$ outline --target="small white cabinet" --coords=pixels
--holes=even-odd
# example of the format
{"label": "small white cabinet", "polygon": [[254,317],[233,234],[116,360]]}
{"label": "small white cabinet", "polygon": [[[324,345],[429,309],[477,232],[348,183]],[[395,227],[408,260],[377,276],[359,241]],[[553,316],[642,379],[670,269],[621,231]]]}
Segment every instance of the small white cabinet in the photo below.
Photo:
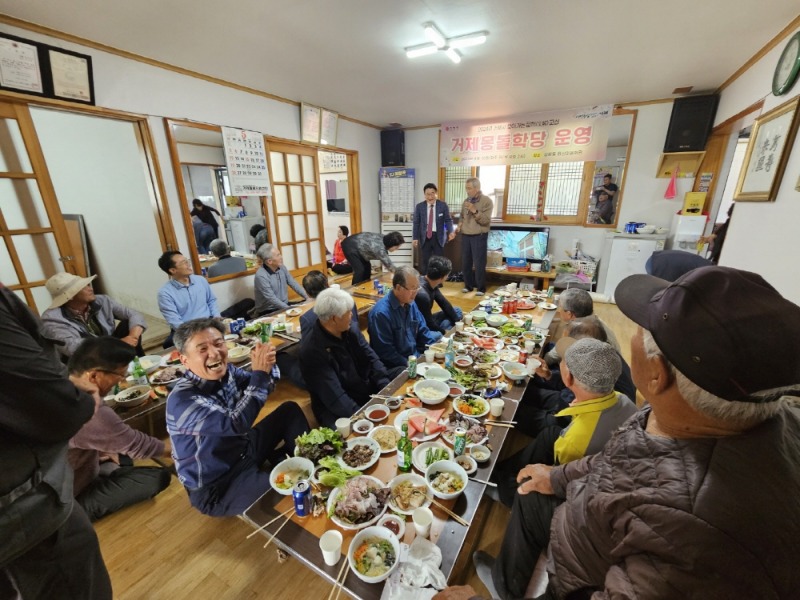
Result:
{"label": "small white cabinet", "polygon": [[605,240],[598,279],[598,291],[612,298],[618,284],[629,275],[646,273],[645,266],[646,261],[653,253],[664,249],[666,234],[655,234],[649,235],[608,233]]}

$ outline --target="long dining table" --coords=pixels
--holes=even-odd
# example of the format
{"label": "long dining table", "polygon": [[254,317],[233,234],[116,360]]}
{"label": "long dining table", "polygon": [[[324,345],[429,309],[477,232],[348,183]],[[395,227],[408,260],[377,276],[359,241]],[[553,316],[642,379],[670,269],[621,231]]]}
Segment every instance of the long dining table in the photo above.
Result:
{"label": "long dining table", "polygon": [[[244,512],[243,517],[255,530],[320,576],[334,584],[347,555],[347,549],[357,531],[339,528],[327,515],[298,517],[292,510],[293,500],[292,495],[284,496],[270,489]],[[508,382],[503,374],[497,381],[504,381],[508,386],[502,393],[504,405],[502,414],[497,418],[487,415],[483,421],[489,431],[487,444],[492,451],[488,462],[480,465],[456,500],[438,501],[469,524],[465,527],[452,519],[439,506],[431,505],[434,520],[429,537],[442,552],[441,571],[448,580],[458,575],[456,565],[464,563],[458,559],[468,542],[468,536],[474,528],[480,529],[486,511],[479,514],[479,508],[485,489],[510,430],[507,426],[493,425],[494,421],[513,421],[519,401],[527,385],[527,379],[520,383]],[[400,412],[406,408],[410,390],[414,382],[405,370],[380,392],[379,396],[399,396],[405,399],[401,406],[391,411],[384,424],[393,425]],[[352,597],[361,600],[373,600],[381,596],[384,584],[366,584],[348,569],[341,588]],[[339,530],[343,536],[342,556],[336,565],[328,566],[323,562],[318,540],[324,532],[331,529]],[[395,453],[382,454],[376,464],[365,470],[364,474],[376,477],[387,484],[398,473]],[[529,311],[534,327],[547,330],[553,318],[553,311],[538,309]],[[350,290],[354,297],[376,298],[380,293],[371,291],[372,282],[360,290]],[[415,532],[411,519],[407,517],[403,543],[413,543]],[[444,418],[452,411],[452,401],[449,397],[434,408],[445,408]],[[370,405],[383,403],[380,398],[373,398],[355,414],[363,414]],[[285,517],[279,518],[285,511],[290,511]],[[348,439],[357,436],[353,431]]]}

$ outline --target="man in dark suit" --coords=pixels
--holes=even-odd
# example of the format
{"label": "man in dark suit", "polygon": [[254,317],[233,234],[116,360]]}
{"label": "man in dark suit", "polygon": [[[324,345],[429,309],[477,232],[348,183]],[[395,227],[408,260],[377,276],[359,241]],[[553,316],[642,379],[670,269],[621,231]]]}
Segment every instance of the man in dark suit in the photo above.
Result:
{"label": "man in dark suit", "polygon": [[413,247],[421,248],[420,265],[420,271],[423,276],[426,272],[428,261],[432,255],[444,256],[444,245],[455,237],[453,224],[447,204],[443,201],[437,199],[438,192],[437,185],[428,182],[424,187],[425,202],[421,202],[416,206],[413,219]]}

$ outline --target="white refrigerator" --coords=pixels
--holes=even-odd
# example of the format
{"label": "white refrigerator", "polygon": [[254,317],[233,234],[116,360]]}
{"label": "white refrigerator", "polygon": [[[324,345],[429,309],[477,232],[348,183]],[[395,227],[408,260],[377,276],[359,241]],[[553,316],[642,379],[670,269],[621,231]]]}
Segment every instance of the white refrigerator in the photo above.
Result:
{"label": "white refrigerator", "polygon": [[630,275],[646,273],[645,266],[646,261],[653,253],[664,249],[666,234],[652,234],[648,235],[616,233],[611,232],[606,235],[603,253],[600,264],[600,271],[598,277],[598,292],[613,298],[617,286],[622,280]]}

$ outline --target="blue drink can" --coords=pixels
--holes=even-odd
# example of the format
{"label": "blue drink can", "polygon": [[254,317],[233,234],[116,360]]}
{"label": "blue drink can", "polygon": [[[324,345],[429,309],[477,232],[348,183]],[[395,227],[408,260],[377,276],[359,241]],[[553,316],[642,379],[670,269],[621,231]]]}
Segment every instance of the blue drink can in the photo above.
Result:
{"label": "blue drink can", "polygon": [[380,280],[379,278],[375,278],[373,281],[373,286],[376,291],[379,291],[381,286]]}
{"label": "blue drink can", "polygon": [[204,277],[208,277],[208,270],[206,267],[202,267],[201,270],[202,276]]}
{"label": "blue drink can", "polygon": [[310,485],[307,480],[301,480],[296,483],[293,489],[294,506],[296,515],[300,517],[304,517],[309,515],[311,511],[311,494]]}

